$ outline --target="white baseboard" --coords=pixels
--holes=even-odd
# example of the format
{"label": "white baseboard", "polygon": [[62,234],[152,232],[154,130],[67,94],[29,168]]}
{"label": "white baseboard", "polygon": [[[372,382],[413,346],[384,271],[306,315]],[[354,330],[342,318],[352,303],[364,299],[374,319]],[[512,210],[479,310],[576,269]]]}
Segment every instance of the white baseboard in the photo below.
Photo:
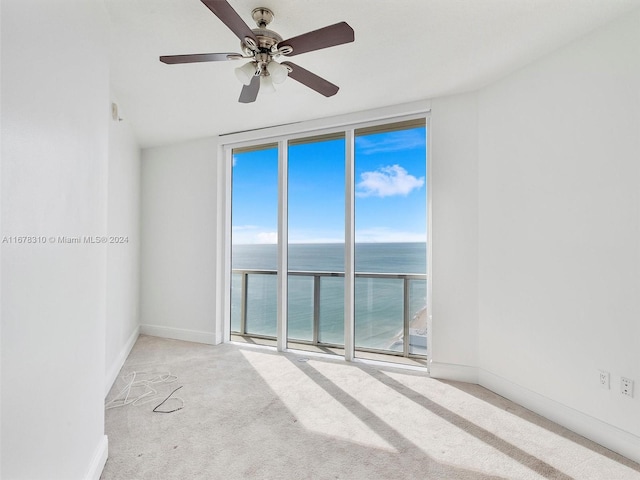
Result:
{"label": "white baseboard", "polygon": [[140,333],[146,335],[185,341],[208,344],[212,345],[216,344],[216,335],[212,332],[206,332],[191,330],[145,324],[140,326]]}
{"label": "white baseboard", "polygon": [[95,451],[94,455],[89,466],[88,472],[85,476],[85,480],[99,480],[107,460],[108,456],[108,438],[105,434],[101,440]]}
{"label": "white baseboard", "polygon": [[589,415],[583,413],[512,382],[480,368],[478,384],[523,406],[538,414],[626,457],[640,463],[640,437],[611,425]]}
{"label": "white baseboard", "polygon": [[120,371],[131,351],[140,333],[140,327],[137,327],[129,338],[116,359],[109,369],[106,376],[105,397],[109,392],[113,385]]}
{"label": "white baseboard", "polygon": [[433,362],[429,364],[429,375],[433,378],[477,384],[478,382],[478,368],[464,365],[451,364],[443,363]]}

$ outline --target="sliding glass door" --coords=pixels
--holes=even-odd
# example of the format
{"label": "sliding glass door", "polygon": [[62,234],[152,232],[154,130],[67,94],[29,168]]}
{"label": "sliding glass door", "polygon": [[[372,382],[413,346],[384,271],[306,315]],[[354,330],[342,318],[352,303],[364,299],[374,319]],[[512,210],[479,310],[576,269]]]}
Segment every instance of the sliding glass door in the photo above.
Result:
{"label": "sliding glass door", "polygon": [[422,325],[422,312],[426,312],[426,219],[426,127],[422,121],[410,121],[359,129],[355,133],[355,348],[359,356],[365,356],[369,353],[409,354],[426,354],[426,314]]}
{"label": "sliding glass door", "polygon": [[332,344],[340,346],[344,344],[343,290],[344,286],[345,139],[341,134],[302,138],[288,142],[288,334],[289,346]]}
{"label": "sliding glass door", "polygon": [[238,334],[263,338],[275,338],[277,321],[277,240],[278,212],[278,153],[277,144],[267,144],[245,149],[235,149],[232,158],[232,200],[231,204],[232,230],[231,262],[232,266],[231,289],[231,331]]}
{"label": "sliding glass door", "polygon": [[427,138],[426,123],[424,117],[328,133],[280,139],[276,142],[232,149],[231,210],[231,312],[230,328],[233,339],[276,345],[280,347],[321,351],[374,358],[427,358]]}

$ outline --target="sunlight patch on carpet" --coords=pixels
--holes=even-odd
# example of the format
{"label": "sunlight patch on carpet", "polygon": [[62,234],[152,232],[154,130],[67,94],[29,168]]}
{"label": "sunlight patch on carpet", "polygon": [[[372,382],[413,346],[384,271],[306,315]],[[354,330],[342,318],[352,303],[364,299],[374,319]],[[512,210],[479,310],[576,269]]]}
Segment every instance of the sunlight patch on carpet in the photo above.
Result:
{"label": "sunlight patch on carpet", "polygon": [[[548,477],[529,468],[488,443],[474,436],[461,427],[451,423],[438,409],[431,410],[412,400],[398,390],[387,385],[362,369],[351,366],[318,361],[309,361],[310,365],[315,368],[350,395],[354,396],[365,407],[393,428],[397,435],[401,435],[431,458],[442,463],[488,475],[494,474],[497,470],[508,479],[543,479]],[[426,384],[426,388],[437,382],[425,376],[408,376],[418,383]],[[349,368],[348,375],[343,372],[344,368]],[[375,372],[381,376],[383,372]]]}
{"label": "sunlight patch on carpet", "polygon": [[275,355],[241,349],[241,353],[295,417],[303,427],[313,432],[337,438],[366,446],[393,452],[398,451],[312,380],[303,374],[292,362],[282,355]]}

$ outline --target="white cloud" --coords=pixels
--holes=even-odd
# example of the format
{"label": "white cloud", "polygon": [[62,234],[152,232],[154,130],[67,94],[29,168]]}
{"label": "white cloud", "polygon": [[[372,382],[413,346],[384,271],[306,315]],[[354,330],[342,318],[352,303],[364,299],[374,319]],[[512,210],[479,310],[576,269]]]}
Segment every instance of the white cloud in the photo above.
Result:
{"label": "white cloud", "polygon": [[365,197],[374,196],[383,197],[399,195],[407,195],[415,189],[419,189],[424,185],[425,181],[424,177],[417,178],[409,173],[402,167],[396,164],[391,166],[385,166],[375,171],[365,172],[361,173],[361,180],[356,186],[357,188],[356,195],[360,197]]}

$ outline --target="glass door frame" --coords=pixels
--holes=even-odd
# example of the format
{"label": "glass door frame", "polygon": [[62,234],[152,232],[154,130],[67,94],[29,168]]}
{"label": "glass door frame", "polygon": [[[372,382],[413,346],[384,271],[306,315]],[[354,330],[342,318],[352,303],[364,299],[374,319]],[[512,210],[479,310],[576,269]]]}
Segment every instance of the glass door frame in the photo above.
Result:
{"label": "glass door frame", "polygon": [[335,126],[322,128],[318,125],[326,122],[317,121],[290,127],[279,127],[222,136],[218,151],[218,210],[218,226],[216,259],[221,268],[216,268],[216,300],[217,304],[216,337],[224,342],[231,342],[231,201],[233,149],[278,143],[278,194],[277,327],[277,351],[287,351],[288,281],[288,142],[315,136],[343,133],[345,140],[345,278],[344,307],[344,360],[356,362],[355,347],[355,139],[356,130],[413,120],[424,119],[426,128],[426,189],[427,263],[426,268],[427,290],[427,365],[430,364],[432,347],[432,201],[430,147],[431,142],[430,109],[421,107],[417,112],[400,115],[381,116],[375,120],[339,123]]}

